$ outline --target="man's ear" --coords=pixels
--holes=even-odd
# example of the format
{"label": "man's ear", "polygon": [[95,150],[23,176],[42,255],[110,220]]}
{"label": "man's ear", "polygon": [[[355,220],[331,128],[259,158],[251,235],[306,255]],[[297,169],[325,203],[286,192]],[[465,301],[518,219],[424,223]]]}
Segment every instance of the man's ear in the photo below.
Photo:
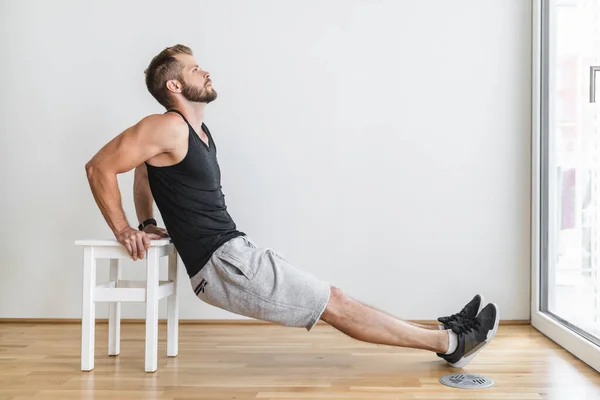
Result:
{"label": "man's ear", "polygon": [[181,83],[177,80],[169,80],[168,82],[167,80],[166,86],[168,90],[174,93],[181,93],[182,87]]}

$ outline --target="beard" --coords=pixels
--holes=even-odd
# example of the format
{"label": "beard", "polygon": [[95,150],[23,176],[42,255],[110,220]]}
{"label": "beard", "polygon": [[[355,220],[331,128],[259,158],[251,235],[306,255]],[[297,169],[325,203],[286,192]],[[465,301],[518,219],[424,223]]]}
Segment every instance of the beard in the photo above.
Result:
{"label": "beard", "polygon": [[189,85],[186,82],[182,81],[182,95],[189,101],[194,102],[209,103],[213,101],[217,98],[217,92],[211,87],[213,86],[201,88],[195,86]]}

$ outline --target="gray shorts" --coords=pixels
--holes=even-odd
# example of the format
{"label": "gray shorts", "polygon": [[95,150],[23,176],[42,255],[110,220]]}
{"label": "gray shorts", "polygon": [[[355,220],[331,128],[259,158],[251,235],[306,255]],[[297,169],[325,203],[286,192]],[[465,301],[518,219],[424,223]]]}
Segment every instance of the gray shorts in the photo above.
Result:
{"label": "gray shorts", "polygon": [[297,268],[280,254],[269,248],[259,248],[246,236],[239,236],[225,243],[215,251],[207,264],[191,280],[192,287],[197,296],[204,302],[236,314],[293,327],[304,327],[309,331],[319,320],[329,300],[330,292],[330,285],[308,273]]}

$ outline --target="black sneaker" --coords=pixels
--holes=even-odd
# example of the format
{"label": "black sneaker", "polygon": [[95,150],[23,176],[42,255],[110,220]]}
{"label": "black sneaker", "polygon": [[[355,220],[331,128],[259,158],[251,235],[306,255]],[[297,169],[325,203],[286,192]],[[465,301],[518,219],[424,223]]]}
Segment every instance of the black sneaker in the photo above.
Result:
{"label": "black sneaker", "polygon": [[475,318],[479,313],[482,309],[484,300],[482,295],[478,294],[468,303],[467,303],[459,313],[450,316],[442,317],[438,318],[438,321],[442,323],[445,329],[452,329],[453,324],[460,324],[463,320],[467,320]]}
{"label": "black sneaker", "polygon": [[465,320],[460,324],[453,324],[452,331],[458,335],[458,346],[455,352],[448,355],[437,352],[437,355],[447,361],[453,367],[458,368],[462,368],[468,364],[474,356],[488,344],[496,334],[499,321],[499,313],[498,308],[495,304],[491,303],[484,307],[475,319]]}

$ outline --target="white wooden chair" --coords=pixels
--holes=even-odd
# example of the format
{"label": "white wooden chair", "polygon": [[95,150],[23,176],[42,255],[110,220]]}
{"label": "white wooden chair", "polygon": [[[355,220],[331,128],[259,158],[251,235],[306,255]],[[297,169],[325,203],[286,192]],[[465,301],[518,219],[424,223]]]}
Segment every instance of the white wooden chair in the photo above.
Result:
{"label": "white wooden chair", "polygon": [[[89,371],[94,368],[95,302],[110,302],[109,321],[108,355],[118,355],[120,351],[120,320],[121,302],[146,302],[145,372],[153,372],[157,370],[158,337],[158,304],[160,299],[168,296],[167,325],[167,356],[172,357],[178,356],[178,257],[175,247],[168,239],[151,240],[151,247],[144,253],[147,270],[145,281],[133,281],[121,280],[121,270],[120,259],[132,259],[125,247],[115,240],[76,240],[75,245],[83,247],[83,280],[82,313],[81,370]],[[97,259],[110,259],[110,277],[107,283],[96,285],[96,263]],[[168,257],[168,281],[159,281],[159,260],[164,256]]]}

